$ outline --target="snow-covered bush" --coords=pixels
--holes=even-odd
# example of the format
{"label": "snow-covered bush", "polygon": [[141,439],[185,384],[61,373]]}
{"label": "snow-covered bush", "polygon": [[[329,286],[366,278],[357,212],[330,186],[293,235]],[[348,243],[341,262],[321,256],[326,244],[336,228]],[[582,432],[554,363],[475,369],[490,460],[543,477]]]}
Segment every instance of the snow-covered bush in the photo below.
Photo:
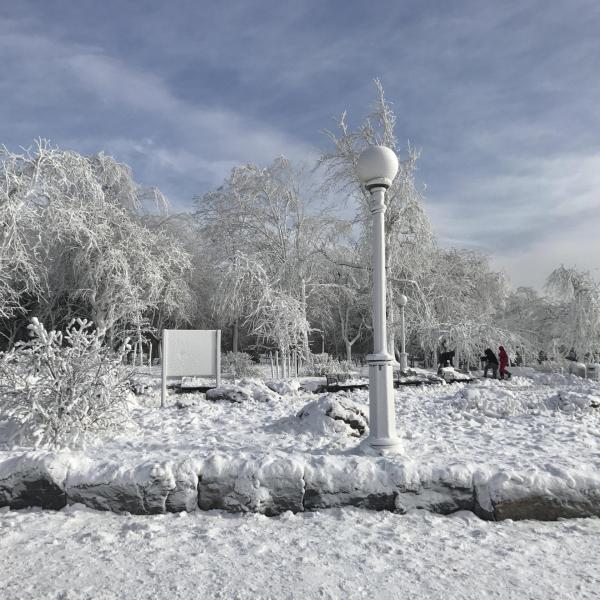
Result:
{"label": "snow-covered bush", "polygon": [[356,370],[355,365],[349,361],[340,361],[325,353],[320,354],[312,354],[309,361],[306,363],[305,370],[306,375],[315,376],[323,376],[344,373],[350,373]]}
{"label": "snow-covered bush", "polygon": [[78,319],[71,322],[64,333],[57,331],[47,331],[37,318],[33,318],[29,327],[32,337],[28,342],[21,342],[0,356],[0,417],[14,423],[14,437],[36,446],[57,447],[81,443],[85,434],[112,429],[125,422],[128,416],[129,381],[121,365],[127,346],[123,345],[118,353],[103,344],[101,335],[90,321]]}
{"label": "snow-covered bush", "polygon": [[223,372],[232,374],[236,377],[256,377],[260,375],[260,371],[253,362],[251,357],[249,354],[242,352],[228,352],[222,355],[221,362]]}

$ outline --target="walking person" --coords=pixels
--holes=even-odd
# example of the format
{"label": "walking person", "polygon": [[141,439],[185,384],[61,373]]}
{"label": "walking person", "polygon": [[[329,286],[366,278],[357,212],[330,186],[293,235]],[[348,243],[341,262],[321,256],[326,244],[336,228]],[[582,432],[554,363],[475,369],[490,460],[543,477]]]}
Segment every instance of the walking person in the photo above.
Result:
{"label": "walking person", "polygon": [[510,378],[511,374],[507,369],[509,363],[509,359],[508,355],[503,346],[499,346],[499,369],[500,379],[504,379],[506,376],[506,379]]}
{"label": "walking person", "polygon": [[498,367],[499,365],[498,360],[492,349],[488,348],[484,352],[484,356],[480,358],[485,361],[484,370],[484,377],[487,377],[488,372],[491,368],[493,374],[493,378],[496,379],[498,374]]}

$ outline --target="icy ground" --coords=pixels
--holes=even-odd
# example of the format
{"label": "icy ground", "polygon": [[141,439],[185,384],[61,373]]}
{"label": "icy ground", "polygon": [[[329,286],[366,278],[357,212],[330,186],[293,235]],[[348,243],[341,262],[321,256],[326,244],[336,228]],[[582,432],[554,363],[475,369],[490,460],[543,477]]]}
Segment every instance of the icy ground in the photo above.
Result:
{"label": "icy ground", "polygon": [[460,599],[596,599],[600,592],[597,552],[600,535],[600,519],[583,519],[545,523],[529,521],[493,523],[482,521],[467,511],[445,517],[420,511],[404,515],[347,508],[269,518],[258,514],[234,515],[217,511],[174,514],[146,517],[100,513],[75,505],[58,512],[31,510],[0,512],[0,596],[5,600],[161,599],[222,598],[283,600],[287,598]]}

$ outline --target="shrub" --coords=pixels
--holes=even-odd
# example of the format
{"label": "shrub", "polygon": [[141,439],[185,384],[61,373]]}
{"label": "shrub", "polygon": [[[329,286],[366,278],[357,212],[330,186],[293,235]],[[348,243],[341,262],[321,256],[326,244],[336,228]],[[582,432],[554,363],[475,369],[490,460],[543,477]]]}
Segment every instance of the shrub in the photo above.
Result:
{"label": "shrub", "polygon": [[78,319],[71,322],[65,333],[54,331],[48,332],[35,317],[29,327],[32,337],[29,341],[17,343],[12,349],[0,355],[0,415],[14,424],[14,437],[26,443],[31,442],[36,446],[57,447],[78,444],[84,441],[86,432],[94,433],[115,428],[128,420],[129,381],[121,365],[124,355],[128,348],[125,343],[117,353],[103,344],[101,336],[90,321]]}
{"label": "shrub", "polygon": [[228,352],[222,356],[222,368],[223,372],[232,374],[236,377],[255,377],[260,375],[260,371],[254,364],[250,355],[243,352]]}
{"label": "shrub", "polygon": [[340,361],[325,353],[320,354],[312,354],[309,361],[306,363],[304,371],[307,375],[314,376],[324,376],[336,374],[349,374],[356,371],[355,365],[350,361]]}

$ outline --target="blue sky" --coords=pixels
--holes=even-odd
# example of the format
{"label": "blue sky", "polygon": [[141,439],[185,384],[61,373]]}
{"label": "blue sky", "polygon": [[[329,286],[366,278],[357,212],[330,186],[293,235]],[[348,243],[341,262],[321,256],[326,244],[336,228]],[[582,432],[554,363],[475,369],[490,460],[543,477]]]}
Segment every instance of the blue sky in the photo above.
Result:
{"label": "blue sky", "polygon": [[102,150],[131,165],[138,181],[161,188],[179,210],[190,206],[191,197],[217,186],[236,163],[267,163],[280,153],[296,160],[311,160],[328,147],[323,132],[344,109],[357,124],[375,99],[372,78],[380,78],[398,116],[397,136],[422,150],[418,177],[426,187],[427,207],[437,234],[443,244],[477,248],[491,255],[495,266],[506,270],[514,285],[541,286],[549,271],[562,262],[591,270],[599,279],[600,183],[600,4],[597,0],[531,1],[299,1],[86,1],[0,1],[0,142],[14,149],[42,136],[60,146],[86,153]]}

